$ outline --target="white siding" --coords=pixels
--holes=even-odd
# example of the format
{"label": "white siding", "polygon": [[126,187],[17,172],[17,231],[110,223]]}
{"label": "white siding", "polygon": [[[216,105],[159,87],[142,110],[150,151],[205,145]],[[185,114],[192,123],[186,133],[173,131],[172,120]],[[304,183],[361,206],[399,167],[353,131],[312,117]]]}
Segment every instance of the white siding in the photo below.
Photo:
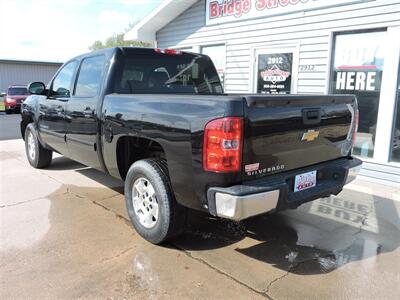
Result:
{"label": "white siding", "polygon": [[327,93],[327,81],[330,62],[331,32],[368,28],[378,28],[390,26],[400,26],[400,1],[394,0],[378,0],[365,3],[342,6],[259,19],[248,20],[205,27],[205,0],[200,0],[194,5],[162,29],[157,34],[157,40],[159,48],[198,46],[209,44],[226,43],[226,73],[225,88],[227,92],[249,92],[251,67],[252,47],[264,45],[277,45],[292,43],[299,45],[299,65],[311,64],[317,66],[314,71],[303,72],[299,71],[297,84],[299,93]]}
{"label": "white siding", "polygon": [[0,61],[0,92],[5,91],[9,85],[26,85],[34,81],[38,81],[43,82],[47,84],[61,65],[54,64],[36,63],[35,64],[26,62],[4,62]]}

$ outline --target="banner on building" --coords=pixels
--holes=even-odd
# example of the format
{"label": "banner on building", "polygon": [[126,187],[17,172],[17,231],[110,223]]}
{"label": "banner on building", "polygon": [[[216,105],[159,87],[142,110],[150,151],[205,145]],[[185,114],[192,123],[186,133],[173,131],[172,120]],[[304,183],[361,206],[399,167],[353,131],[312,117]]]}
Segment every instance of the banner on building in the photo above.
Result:
{"label": "banner on building", "polygon": [[374,1],[376,0],[206,0],[206,25],[211,25],[248,19],[264,17],[269,17],[274,15],[285,14],[321,8],[338,6],[364,2]]}
{"label": "banner on building", "polygon": [[334,82],[333,91],[334,93],[351,92],[357,91],[358,92],[380,92],[381,89],[382,71],[378,69],[374,66],[358,66],[350,67],[344,66],[346,67],[340,67],[334,71]]}

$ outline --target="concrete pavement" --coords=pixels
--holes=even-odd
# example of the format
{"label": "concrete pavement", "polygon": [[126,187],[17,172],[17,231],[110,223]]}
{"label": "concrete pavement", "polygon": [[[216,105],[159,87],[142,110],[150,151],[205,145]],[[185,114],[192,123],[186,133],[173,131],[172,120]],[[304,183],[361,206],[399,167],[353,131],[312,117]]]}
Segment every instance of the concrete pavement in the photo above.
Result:
{"label": "concrete pavement", "polygon": [[303,205],[299,209],[253,219],[240,223],[219,220],[197,213],[192,213],[185,234],[178,239],[162,247],[150,245],[135,233],[127,219],[121,182],[62,157],[56,157],[48,170],[36,170],[30,167],[26,159],[22,140],[0,141],[0,215],[1,219],[0,246],[0,295],[1,299],[16,298],[183,298],[229,298],[252,299],[265,297],[276,299],[296,298],[301,299],[397,299],[400,294],[400,189],[358,181],[352,184],[338,196]]}
{"label": "concrete pavement", "polygon": [[20,127],[19,125],[21,118],[20,114],[17,114],[7,115],[3,112],[0,112],[0,141],[2,140],[19,139],[21,138]]}

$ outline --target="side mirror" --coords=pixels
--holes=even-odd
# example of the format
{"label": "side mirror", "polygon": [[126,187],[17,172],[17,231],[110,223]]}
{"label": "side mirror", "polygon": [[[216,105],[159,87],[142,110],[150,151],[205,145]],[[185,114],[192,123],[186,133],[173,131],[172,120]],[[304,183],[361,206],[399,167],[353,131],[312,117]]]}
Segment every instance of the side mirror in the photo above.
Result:
{"label": "side mirror", "polygon": [[40,82],[32,82],[34,83],[30,83],[27,88],[30,94],[41,95],[43,94],[46,88],[44,83]]}

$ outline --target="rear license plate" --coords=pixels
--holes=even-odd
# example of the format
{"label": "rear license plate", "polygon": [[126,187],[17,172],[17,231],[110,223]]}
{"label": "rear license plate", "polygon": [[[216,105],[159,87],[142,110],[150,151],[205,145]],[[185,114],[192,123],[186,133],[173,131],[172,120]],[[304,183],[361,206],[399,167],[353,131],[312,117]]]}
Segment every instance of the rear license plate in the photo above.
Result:
{"label": "rear license plate", "polygon": [[317,171],[314,171],[310,172],[298,175],[295,177],[294,192],[297,192],[305,190],[316,186],[316,179]]}

